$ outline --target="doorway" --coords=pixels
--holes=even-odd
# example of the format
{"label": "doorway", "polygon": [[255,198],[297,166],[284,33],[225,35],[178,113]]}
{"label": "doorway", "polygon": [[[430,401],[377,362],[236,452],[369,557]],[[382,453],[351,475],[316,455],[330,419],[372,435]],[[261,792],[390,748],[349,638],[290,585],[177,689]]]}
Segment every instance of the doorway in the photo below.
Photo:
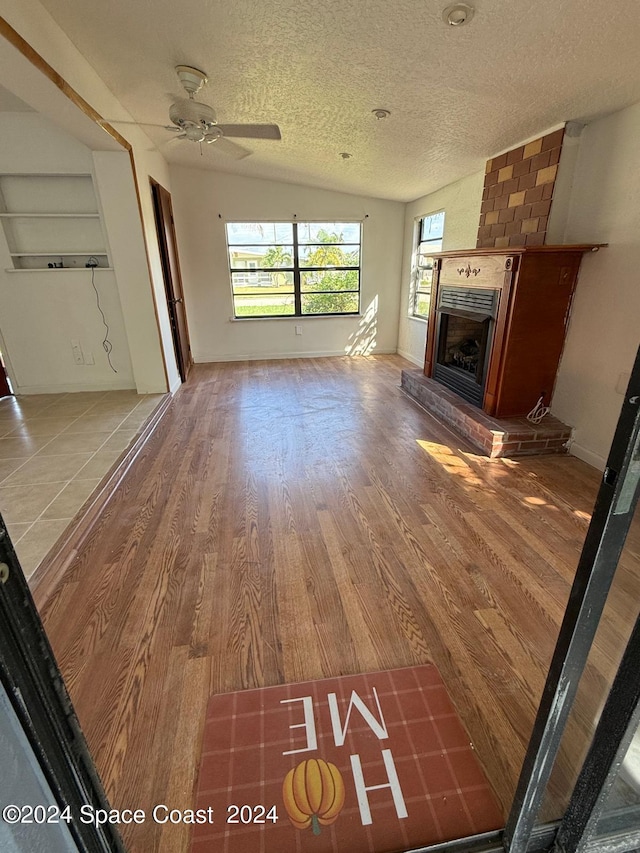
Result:
{"label": "doorway", "polygon": [[2,355],[0,351],[0,398],[12,395],[13,393],[9,383],[7,374]]}
{"label": "doorway", "polygon": [[151,185],[158,240],[160,251],[170,324],[177,364],[182,382],[186,380],[192,361],[187,321],[177,247],[171,197],[170,193],[158,183],[151,179]]}

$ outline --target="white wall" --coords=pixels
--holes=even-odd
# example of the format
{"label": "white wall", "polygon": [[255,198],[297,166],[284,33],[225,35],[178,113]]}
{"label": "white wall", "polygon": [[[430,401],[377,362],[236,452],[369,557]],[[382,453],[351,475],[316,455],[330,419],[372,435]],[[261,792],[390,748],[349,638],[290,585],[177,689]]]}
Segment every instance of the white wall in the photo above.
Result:
{"label": "white wall", "polygon": [[571,452],[600,469],[604,466],[623,399],[616,387],[630,372],[640,339],[640,147],[640,103],[629,108],[594,122],[583,131],[573,182],[573,189],[564,241],[569,243],[590,242],[607,242],[609,246],[583,259],[569,327],[552,406],[555,415],[575,427],[575,439]]}
{"label": "white wall", "polygon": [[91,153],[87,146],[80,142],[36,112],[0,112],[0,124],[2,143],[0,151],[0,173],[14,174],[29,173],[47,173],[90,174],[93,167]]}
{"label": "white wall", "polygon": [[[394,202],[360,197],[307,187],[180,167],[171,167],[172,196],[192,349],[196,362],[259,358],[396,352],[397,344],[399,285],[404,205]],[[300,221],[311,220],[342,221],[363,219],[361,295],[362,317],[261,319],[234,320],[225,236],[225,220],[291,220],[295,217]],[[295,325],[302,326],[302,336],[295,335]]]}
{"label": "white wall", "polygon": [[[95,273],[95,281],[110,328],[110,339],[113,345],[112,362],[118,373],[112,371],[102,346],[105,330],[97,305],[89,271],[73,270],[6,272],[14,267],[5,238],[4,229],[0,229],[0,335],[10,377],[17,393],[40,393],[135,387],[115,273],[106,270]],[[51,174],[91,174],[94,162],[88,148],[59,129],[37,113],[0,113],[0,132],[3,142],[0,152],[0,174],[46,173]],[[73,360],[71,340],[78,340],[86,358],[91,352],[94,363],[78,365]],[[56,226],[56,220],[50,220],[49,232]]]}
{"label": "white wall", "polygon": [[409,316],[410,299],[412,294],[414,270],[413,266],[417,219],[441,210],[445,211],[443,250],[475,248],[478,230],[484,180],[484,172],[478,172],[406,205],[405,212],[398,342],[398,353],[421,367],[424,363],[426,341],[427,321]]}
{"label": "white wall", "polygon": [[[147,150],[152,146],[149,140],[137,127],[128,127],[121,132],[132,145],[141,200],[144,237],[148,247],[151,275],[146,271],[131,298],[139,301],[138,310],[139,321],[144,325],[141,335],[148,338],[155,336],[160,342],[159,351],[164,354],[165,367],[161,358],[151,351],[136,367],[135,376],[137,387],[152,391],[164,391],[168,385],[174,388],[180,383],[171,336],[148,184],[150,175],[170,189],[166,163],[159,153]],[[36,0],[23,0],[18,4],[10,0],[0,0],[0,13],[8,22],[65,80],[79,94],[101,115],[110,119],[130,120],[131,116],[127,113],[89,63],[40,3]],[[13,75],[3,83],[29,104],[29,88],[40,85],[33,80],[33,66],[22,73]],[[11,57],[15,67],[21,62],[29,64],[10,46],[3,42],[3,53]],[[150,310],[148,296],[144,290],[152,289],[152,305],[155,301],[157,315]],[[40,91],[41,110],[45,112],[46,108]],[[22,81],[26,81],[24,90],[18,91]]]}
{"label": "white wall", "polygon": [[115,269],[136,386],[139,393],[151,393],[162,390],[165,382],[160,341],[156,324],[152,322],[155,311],[152,289],[148,285],[148,271],[145,238],[140,217],[128,152],[97,151],[93,153],[96,182],[109,243],[111,260]]}
{"label": "white wall", "polygon": [[[150,150],[148,146],[139,145],[134,147],[134,157],[138,179],[140,207],[142,214],[142,225],[153,286],[150,291],[155,305],[157,322],[165,365],[168,388],[174,393],[180,385],[181,381],[176,360],[169,317],[167,306],[160,252],[157,236],[150,180],[152,178],[170,192],[171,185],[168,165],[158,150]],[[148,289],[148,274],[144,279]],[[161,369],[158,362],[155,369]],[[150,323],[147,329],[152,332]]]}

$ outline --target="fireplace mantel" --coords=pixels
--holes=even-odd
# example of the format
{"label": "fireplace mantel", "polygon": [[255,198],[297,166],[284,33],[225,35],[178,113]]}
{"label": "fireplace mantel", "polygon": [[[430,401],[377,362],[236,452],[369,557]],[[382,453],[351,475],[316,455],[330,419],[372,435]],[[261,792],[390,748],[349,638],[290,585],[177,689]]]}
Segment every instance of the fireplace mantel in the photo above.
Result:
{"label": "fireplace mantel", "polygon": [[[499,418],[519,417],[528,414],[541,396],[547,406],[551,399],[569,317],[571,303],[583,254],[596,251],[606,244],[581,244],[577,245],[465,250],[441,252],[434,255],[433,280],[424,373],[483,409],[487,414]],[[477,326],[489,324],[481,349],[483,361],[472,376],[443,358],[444,340],[450,317],[466,316],[472,324],[477,315]],[[493,307],[482,310],[482,302]]]}

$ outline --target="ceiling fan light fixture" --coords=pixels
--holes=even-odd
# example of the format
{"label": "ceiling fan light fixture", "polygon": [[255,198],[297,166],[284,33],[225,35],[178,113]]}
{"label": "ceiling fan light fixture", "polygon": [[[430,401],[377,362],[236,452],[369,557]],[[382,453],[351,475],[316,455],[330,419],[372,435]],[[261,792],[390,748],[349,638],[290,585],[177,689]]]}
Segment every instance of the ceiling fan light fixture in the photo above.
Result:
{"label": "ceiling fan light fixture", "polygon": [[442,14],[442,18],[447,25],[454,27],[462,26],[470,22],[474,15],[475,11],[474,7],[464,3],[455,3],[445,8]]}
{"label": "ceiling fan light fixture", "polygon": [[189,141],[200,142],[204,141],[205,137],[205,131],[201,126],[194,124],[189,123],[185,125],[183,129],[186,137]]}
{"label": "ceiling fan light fixture", "polygon": [[216,127],[212,127],[208,129],[204,140],[207,144],[211,144],[219,140],[223,136],[222,131]]}

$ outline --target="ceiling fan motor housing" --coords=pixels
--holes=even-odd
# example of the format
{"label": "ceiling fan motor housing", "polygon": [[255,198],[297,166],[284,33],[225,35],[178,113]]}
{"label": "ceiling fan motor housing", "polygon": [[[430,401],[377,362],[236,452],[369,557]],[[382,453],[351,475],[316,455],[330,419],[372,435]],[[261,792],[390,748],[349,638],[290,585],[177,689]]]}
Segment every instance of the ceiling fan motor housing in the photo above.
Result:
{"label": "ceiling fan motor housing", "polygon": [[178,126],[182,127],[186,124],[191,123],[209,127],[214,126],[217,122],[215,111],[209,106],[191,99],[179,99],[171,105],[169,113],[170,120]]}
{"label": "ceiling fan motor housing", "polygon": [[175,69],[181,84],[190,96],[198,92],[208,81],[206,74],[199,69],[186,65],[178,65]]}

